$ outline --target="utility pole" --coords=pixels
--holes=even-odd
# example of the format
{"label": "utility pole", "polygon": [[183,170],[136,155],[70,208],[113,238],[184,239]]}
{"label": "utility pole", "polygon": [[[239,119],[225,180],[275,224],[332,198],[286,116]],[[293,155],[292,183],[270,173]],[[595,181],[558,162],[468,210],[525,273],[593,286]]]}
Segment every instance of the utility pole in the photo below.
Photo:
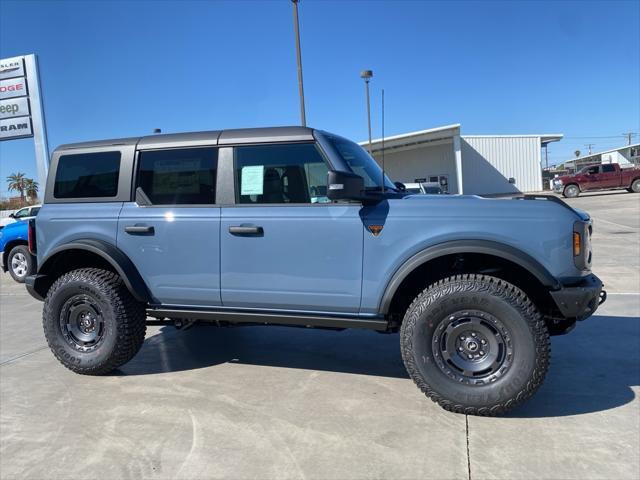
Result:
{"label": "utility pole", "polygon": [[299,0],[291,0],[293,5],[293,15],[295,39],[296,49],[297,65],[298,83],[300,107],[301,125],[306,126],[305,102],[304,97],[302,63],[300,41],[298,9],[298,4]]}
{"label": "utility pole", "polygon": [[588,154],[591,155],[592,153],[592,147],[596,144],[589,143],[591,144],[585,144],[585,145],[588,149]]}
{"label": "utility pole", "polygon": [[546,168],[547,172],[549,170],[548,155],[548,144],[549,143],[545,144],[545,160]]}
{"label": "utility pole", "polygon": [[631,145],[632,137],[634,137],[636,134],[633,132],[626,132],[621,135],[627,137],[628,145]]}
{"label": "utility pole", "polygon": [[370,108],[370,103],[369,84],[370,80],[373,76],[373,72],[370,70],[365,70],[360,73],[360,77],[364,79],[365,83],[366,96],[367,112],[368,129],[369,149],[369,153],[373,158],[372,147],[371,119]]}

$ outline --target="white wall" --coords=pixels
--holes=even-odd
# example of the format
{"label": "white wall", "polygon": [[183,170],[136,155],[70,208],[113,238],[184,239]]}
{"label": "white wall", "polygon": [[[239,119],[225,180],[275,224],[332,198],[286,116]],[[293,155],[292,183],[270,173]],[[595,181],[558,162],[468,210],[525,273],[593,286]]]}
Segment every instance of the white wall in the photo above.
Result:
{"label": "white wall", "polygon": [[[423,145],[413,149],[385,153],[385,170],[392,181],[399,181],[405,183],[412,183],[417,178],[426,178],[437,175],[448,175],[449,193],[458,193],[456,181],[455,158],[452,141],[435,145]],[[375,159],[381,166],[381,157],[376,154]],[[464,155],[462,162],[464,166]]]}
{"label": "white wall", "polygon": [[[542,181],[540,160],[541,156],[541,143],[539,137],[502,137],[462,136],[462,158],[463,186],[464,194],[494,194],[542,191]],[[515,178],[516,183],[511,185],[508,181],[510,177]]]}
{"label": "white wall", "polygon": [[[624,156],[622,151],[612,151],[614,152],[609,152],[601,154],[601,163],[612,163],[627,164],[631,162]],[[628,155],[629,149],[627,149],[626,152]]]}

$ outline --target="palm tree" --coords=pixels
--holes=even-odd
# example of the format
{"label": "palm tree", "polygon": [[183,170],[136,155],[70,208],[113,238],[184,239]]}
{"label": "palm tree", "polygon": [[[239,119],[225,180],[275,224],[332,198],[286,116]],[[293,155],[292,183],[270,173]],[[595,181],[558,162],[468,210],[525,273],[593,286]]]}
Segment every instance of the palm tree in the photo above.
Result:
{"label": "palm tree", "polygon": [[574,153],[576,157],[576,158],[580,157],[581,153],[580,150],[576,150]]}
{"label": "palm tree", "polygon": [[30,201],[34,201],[38,195],[39,183],[30,178],[26,178],[24,182],[26,196]]}
{"label": "palm tree", "polygon": [[8,189],[10,191],[16,191],[20,193],[21,201],[22,205],[24,205],[25,193],[26,188],[25,187],[25,182],[26,178],[24,173],[19,172],[11,174],[7,177]]}

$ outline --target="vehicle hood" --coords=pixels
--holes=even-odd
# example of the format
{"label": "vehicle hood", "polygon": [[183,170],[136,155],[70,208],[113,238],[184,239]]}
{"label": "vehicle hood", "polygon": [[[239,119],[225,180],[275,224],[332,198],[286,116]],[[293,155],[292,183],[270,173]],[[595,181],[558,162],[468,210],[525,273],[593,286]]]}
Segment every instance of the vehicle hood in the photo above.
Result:
{"label": "vehicle hood", "polygon": [[428,209],[431,214],[434,209],[445,209],[451,212],[459,212],[462,217],[473,212],[476,216],[489,217],[496,219],[502,218],[507,219],[512,217],[525,218],[529,216],[571,216],[575,222],[576,219],[587,221],[591,218],[585,211],[572,207],[555,195],[521,195],[516,197],[494,198],[487,198],[474,195],[407,195],[400,200],[410,210]]}
{"label": "vehicle hood", "polygon": [[584,175],[580,174],[569,174],[567,175],[562,175],[555,178],[553,179],[556,180],[562,180],[564,184],[565,180],[580,180],[584,178]]}

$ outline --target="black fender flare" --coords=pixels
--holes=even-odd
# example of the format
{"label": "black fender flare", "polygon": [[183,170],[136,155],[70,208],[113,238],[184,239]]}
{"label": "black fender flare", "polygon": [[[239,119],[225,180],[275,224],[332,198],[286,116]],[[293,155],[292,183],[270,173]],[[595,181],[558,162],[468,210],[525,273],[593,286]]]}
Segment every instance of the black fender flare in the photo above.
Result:
{"label": "black fender flare", "polygon": [[396,271],[387,285],[379,305],[379,312],[385,315],[389,312],[392,300],[403,280],[418,267],[427,262],[446,255],[461,253],[475,253],[492,255],[509,261],[527,270],[539,280],[541,284],[552,290],[557,290],[561,286],[558,280],[541,264],[535,259],[526,253],[514,247],[494,241],[484,240],[454,240],[430,246],[415,254],[403,263]]}
{"label": "black fender flare", "polygon": [[99,256],[109,263],[122,279],[128,289],[135,299],[141,302],[149,303],[153,300],[144,280],[133,263],[128,256],[115,246],[105,241],[93,239],[78,239],[55,248],[48,253],[39,266],[37,275],[33,282],[33,286],[34,290],[38,291],[38,283],[43,282],[54,263],[56,256],[63,252],[73,250],[81,250],[90,252]]}

